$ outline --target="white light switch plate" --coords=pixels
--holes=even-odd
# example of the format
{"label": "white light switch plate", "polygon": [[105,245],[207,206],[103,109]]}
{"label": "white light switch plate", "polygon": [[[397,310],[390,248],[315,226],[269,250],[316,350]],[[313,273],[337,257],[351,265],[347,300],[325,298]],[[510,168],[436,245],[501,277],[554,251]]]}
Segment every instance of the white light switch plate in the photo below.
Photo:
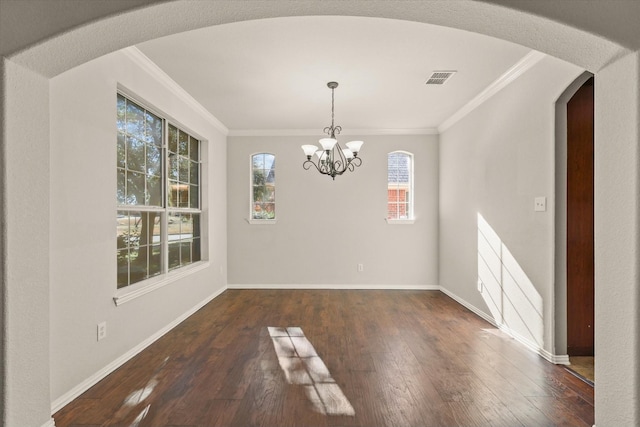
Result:
{"label": "white light switch plate", "polygon": [[536,197],[534,200],[534,211],[541,212],[547,211],[546,210],[546,197]]}
{"label": "white light switch plate", "polygon": [[105,338],[106,338],[107,332],[107,326],[106,322],[102,322],[97,325],[97,340],[99,341]]}

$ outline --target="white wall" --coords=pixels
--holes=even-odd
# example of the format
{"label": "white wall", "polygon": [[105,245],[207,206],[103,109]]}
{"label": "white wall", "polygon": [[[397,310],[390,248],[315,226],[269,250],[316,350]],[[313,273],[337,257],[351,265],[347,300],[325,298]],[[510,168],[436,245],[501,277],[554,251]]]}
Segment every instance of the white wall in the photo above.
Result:
{"label": "white wall", "polygon": [[[0,72],[7,80],[0,91],[2,106],[0,112],[11,110],[15,112],[14,120],[0,119],[3,127],[0,155],[3,188],[14,190],[3,192],[0,207],[3,217],[0,221],[3,259],[1,264],[3,306],[0,310],[2,327],[3,370],[0,385],[5,391],[0,402],[1,425],[13,426],[34,425],[34,420],[41,422],[49,418],[49,325],[38,322],[41,317],[48,319],[49,307],[49,239],[48,230],[49,194],[48,187],[41,185],[41,176],[48,176],[49,168],[48,124],[48,80],[38,74],[10,61],[3,60]],[[13,145],[7,141],[20,141]],[[14,333],[18,327],[22,332]],[[19,286],[11,287],[16,282]]]}
{"label": "white wall", "polygon": [[[389,285],[404,287],[437,286],[438,135],[391,135],[339,136],[341,142],[359,139],[366,141],[361,152],[362,166],[335,179],[321,175],[314,170],[305,171],[302,166],[305,157],[299,145],[317,143],[318,137],[308,136],[229,137],[228,156],[228,193],[229,281],[230,285]],[[390,225],[385,221],[387,209],[387,154],[398,149],[414,153],[415,175],[415,223],[411,225]],[[249,217],[250,156],[258,151],[276,154],[276,199],[277,223],[273,225],[249,225],[245,219]],[[357,263],[364,263],[364,272],[357,272]]]}
{"label": "white wall", "polygon": [[[226,261],[226,186],[225,137],[213,124],[130,57],[120,51],[73,69],[50,80],[51,143],[50,202],[50,261],[51,394],[54,404],[81,383],[212,295],[224,288]],[[207,174],[203,188],[203,222],[209,222],[209,240],[203,252],[209,254],[209,267],[117,307],[112,300],[116,293],[115,221],[116,207],[115,189],[116,185],[116,130],[115,121],[116,91],[118,83],[206,141],[202,167]],[[107,321],[107,338],[98,342],[96,338],[96,324]]]}
{"label": "white wall", "polygon": [[[440,285],[467,302],[488,314],[534,346],[553,354],[554,234],[554,103],[567,86],[583,71],[577,67],[551,57],[546,57],[528,71],[447,130],[441,136],[440,159]],[[534,197],[547,197],[547,212],[534,212]],[[483,281],[484,291],[478,292],[477,283],[479,276]]]}
{"label": "white wall", "polygon": [[595,237],[596,244],[595,275],[595,314],[596,394],[596,423],[597,427],[640,425],[640,51],[625,57],[603,69],[595,78]]}

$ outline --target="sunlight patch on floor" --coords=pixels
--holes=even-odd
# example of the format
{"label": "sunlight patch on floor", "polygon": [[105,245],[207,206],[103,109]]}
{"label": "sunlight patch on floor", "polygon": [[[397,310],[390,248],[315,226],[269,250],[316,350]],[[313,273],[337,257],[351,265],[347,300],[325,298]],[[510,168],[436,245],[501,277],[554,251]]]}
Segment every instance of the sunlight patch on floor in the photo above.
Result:
{"label": "sunlight patch on floor", "polygon": [[335,382],[323,361],[318,355],[310,341],[305,337],[301,328],[297,327],[282,328],[278,327],[267,327],[269,331],[280,366],[288,383],[304,386],[308,398],[317,412],[326,415],[340,415],[355,416],[355,410],[341,389]]}

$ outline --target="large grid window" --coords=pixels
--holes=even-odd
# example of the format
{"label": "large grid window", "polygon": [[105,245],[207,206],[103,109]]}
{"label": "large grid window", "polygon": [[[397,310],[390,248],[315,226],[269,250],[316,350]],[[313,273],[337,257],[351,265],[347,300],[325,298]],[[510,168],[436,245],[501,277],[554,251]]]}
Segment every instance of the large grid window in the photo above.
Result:
{"label": "large grid window", "polygon": [[201,260],[200,199],[200,141],[164,119],[121,94],[117,95],[117,186],[117,287],[122,288]]}
{"label": "large grid window", "polygon": [[267,153],[259,153],[251,156],[252,174],[251,209],[251,218],[255,220],[273,220],[276,218],[275,203],[275,155]]}
{"label": "large grid window", "polygon": [[406,152],[397,151],[388,154],[388,187],[387,191],[388,199],[388,207],[387,218],[391,220],[409,220],[413,219],[413,203],[412,199],[413,191],[413,154]]}

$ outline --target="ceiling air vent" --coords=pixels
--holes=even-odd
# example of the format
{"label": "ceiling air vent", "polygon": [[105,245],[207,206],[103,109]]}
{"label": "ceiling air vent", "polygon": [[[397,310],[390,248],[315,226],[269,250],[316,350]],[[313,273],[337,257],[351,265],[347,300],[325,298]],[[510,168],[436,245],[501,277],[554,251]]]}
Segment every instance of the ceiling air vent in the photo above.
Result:
{"label": "ceiling air vent", "polygon": [[448,79],[456,73],[456,71],[434,71],[431,75],[427,80],[425,84],[430,85],[441,85],[445,83]]}

